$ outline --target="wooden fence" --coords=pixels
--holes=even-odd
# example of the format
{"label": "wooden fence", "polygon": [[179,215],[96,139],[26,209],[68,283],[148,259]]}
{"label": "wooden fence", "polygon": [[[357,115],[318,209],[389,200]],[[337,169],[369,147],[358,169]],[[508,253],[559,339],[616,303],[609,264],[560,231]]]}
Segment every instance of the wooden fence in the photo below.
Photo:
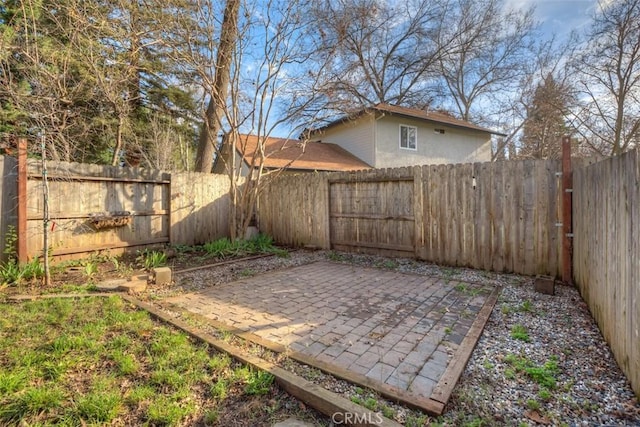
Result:
{"label": "wooden fence", "polygon": [[609,344],[618,363],[629,379],[637,395],[640,395],[640,181],[640,151],[636,149],[618,157],[610,158],[574,171],[573,211],[574,239],[574,279],[604,337]]}
{"label": "wooden fence", "polygon": [[489,270],[558,276],[561,270],[561,237],[558,225],[561,219],[559,172],[562,164],[558,161],[526,161],[431,166],[338,173],[327,173],[281,176],[267,186],[259,202],[260,228],[281,243],[296,246],[306,245],[387,254],[411,255],[421,259],[451,266],[466,266]]}
{"label": "wooden fence", "polygon": [[0,262],[5,261],[7,257],[4,253],[8,240],[12,237],[10,233],[12,226],[14,230],[17,225],[17,211],[15,202],[17,195],[17,160],[13,157],[8,157],[0,156]]}
{"label": "wooden fence", "polygon": [[[166,243],[190,245],[199,244],[229,235],[229,181],[225,176],[193,173],[166,173],[161,171],[60,162],[48,162],[47,169],[49,188],[49,240],[53,255],[59,259],[86,256],[88,252],[100,250],[120,251],[130,248],[137,249]],[[26,229],[27,253],[29,257],[41,255],[43,246],[43,190],[42,167],[39,161],[29,160],[27,164],[27,195],[26,200],[27,224]],[[16,183],[17,173],[16,160],[11,157],[0,157],[0,171],[2,175],[0,186],[2,249],[10,225],[16,225],[17,188]],[[120,225],[109,226],[108,220],[121,221]],[[100,216],[104,222],[96,221]]]}

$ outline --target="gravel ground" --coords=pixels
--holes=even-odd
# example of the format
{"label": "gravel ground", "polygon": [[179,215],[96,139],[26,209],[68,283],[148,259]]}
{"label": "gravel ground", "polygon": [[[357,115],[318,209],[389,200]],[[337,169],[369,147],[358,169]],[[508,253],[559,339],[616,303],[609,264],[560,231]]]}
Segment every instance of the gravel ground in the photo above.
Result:
{"label": "gravel ground", "polygon": [[576,289],[568,286],[556,286],[556,296],[534,293],[532,278],[459,268],[442,267],[406,259],[396,259],[321,251],[316,252],[296,251],[288,258],[270,257],[185,273],[177,273],[175,285],[151,291],[158,297],[194,291],[266,271],[294,266],[325,259],[427,275],[461,281],[487,283],[502,287],[502,292],[461,379],[455,388],[444,415],[436,419],[430,419],[422,414],[387,401],[344,381],[336,379],[317,370],[263,350],[263,357],[279,361],[284,367],[347,397],[363,400],[372,397],[378,401],[378,408],[385,406],[393,410],[393,418],[407,425],[426,425],[430,422],[440,425],[550,425],[587,426],[640,426],[640,405]]}

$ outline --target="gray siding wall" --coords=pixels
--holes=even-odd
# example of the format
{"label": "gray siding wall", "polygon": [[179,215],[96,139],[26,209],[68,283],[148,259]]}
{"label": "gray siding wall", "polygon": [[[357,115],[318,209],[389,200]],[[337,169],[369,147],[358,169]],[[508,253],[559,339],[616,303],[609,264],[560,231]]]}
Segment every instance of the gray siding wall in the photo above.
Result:
{"label": "gray siding wall", "polygon": [[373,167],[376,161],[373,141],[375,140],[375,135],[374,116],[370,114],[361,117],[356,120],[333,126],[311,140],[316,141],[320,141],[326,143],[332,143],[337,145],[359,158]]}
{"label": "gray siding wall", "polygon": [[[415,120],[392,116],[387,116],[377,120],[375,133],[377,137],[375,160],[375,168],[382,168],[429,164],[486,162],[491,160],[491,139],[489,134],[460,129],[436,123],[430,124],[420,120]],[[399,140],[400,124],[417,127],[417,150],[401,149]],[[435,133],[435,129],[445,129],[445,134]]]}

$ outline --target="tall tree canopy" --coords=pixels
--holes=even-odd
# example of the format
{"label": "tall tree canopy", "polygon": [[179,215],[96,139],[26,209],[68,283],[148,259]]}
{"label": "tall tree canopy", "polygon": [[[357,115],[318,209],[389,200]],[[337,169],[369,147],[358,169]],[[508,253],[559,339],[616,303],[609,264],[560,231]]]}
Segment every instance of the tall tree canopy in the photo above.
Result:
{"label": "tall tree canopy", "polygon": [[604,155],[617,154],[638,145],[640,138],[640,0],[615,0],[600,3],[595,13],[593,24],[586,33],[587,39],[582,51],[575,60],[575,72],[578,77],[577,86],[580,103],[574,115],[575,125],[587,144],[594,150]]}
{"label": "tall tree canopy", "polygon": [[89,2],[78,0],[14,0],[6,3],[1,11],[0,30],[3,54],[0,58],[0,101],[5,132],[30,135],[37,134],[45,138],[51,157],[69,161],[92,161],[119,164],[122,154],[127,153],[151,166],[171,167],[166,151],[172,152],[176,146],[163,147],[158,151],[156,134],[168,131],[176,140],[180,136],[192,139],[193,127],[184,124],[194,116],[194,97],[187,91],[184,76],[168,58],[158,42],[173,25],[173,11],[187,6],[189,2],[169,0],[147,2],[112,0]]}
{"label": "tall tree canopy", "polygon": [[566,122],[570,101],[570,92],[563,86],[550,74],[536,87],[523,128],[522,139],[518,157],[539,159],[560,158],[562,153],[561,138],[570,132]]}

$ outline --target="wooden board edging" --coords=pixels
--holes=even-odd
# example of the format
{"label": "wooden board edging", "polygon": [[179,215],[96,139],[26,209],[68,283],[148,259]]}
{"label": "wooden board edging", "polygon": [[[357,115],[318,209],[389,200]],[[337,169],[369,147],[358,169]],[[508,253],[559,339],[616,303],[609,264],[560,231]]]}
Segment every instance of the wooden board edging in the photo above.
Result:
{"label": "wooden board edging", "polygon": [[431,399],[438,401],[445,405],[448,401],[471,356],[489,318],[492,312],[502,288],[497,286],[487,299],[457,350],[452,361],[450,361],[445,371],[431,394]]}
{"label": "wooden board edging", "polygon": [[178,319],[172,317],[153,306],[129,295],[122,294],[122,298],[127,301],[148,312],[155,317],[181,330],[199,340],[206,342],[217,350],[228,354],[240,362],[270,373],[275,377],[276,381],[285,391],[301,401],[333,419],[339,413],[338,417],[350,413],[351,419],[358,420],[352,426],[367,426],[400,427],[400,424],[381,415],[360,406],[346,399],[284,369],[274,364],[257,357],[244,353],[239,349],[193,327]]}
{"label": "wooden board edging", "polygon": [[222,261],[216,263],[208,264],[200,266],[187,268],[180,270],[175,270],[174,274],[186,273],[203,269],[211,268],[232,263],[236,262],[240,262],[269,257],[275,256],[275,254],[263,254],[245,257],[237,259],[233,259]]}
{"label": "wooden board edging", "polygon": [[121,292],[90,292],[86,293],[57,294],[38,294],[31,295],[25,294],[13,295],[7,296],[6,300],[13,302],[29,301],[33,301],[43,299],[54,299],[58,298],[63,299],[63,298],[72,299],[92,297],[105,297],[117,295],[122,296]]}
{"label": "wooden board edging", "polygon": [[253,333],[242,330],[221,322],[190,311],[174,304],[170,304],[170,309],[191,316],[216,328],[230,333],[275,352],[284,354],[288,357],[297,361],[317,368],[327,373],[352,383],[369,388],[394,401],[402,403],[412,408],[420,410],[434,416],[442,415],[446,403],[430,398],[421,398],[405,391],[365,376],[317,359],[306,354],[292,350],[279,343],[270,341]]}

